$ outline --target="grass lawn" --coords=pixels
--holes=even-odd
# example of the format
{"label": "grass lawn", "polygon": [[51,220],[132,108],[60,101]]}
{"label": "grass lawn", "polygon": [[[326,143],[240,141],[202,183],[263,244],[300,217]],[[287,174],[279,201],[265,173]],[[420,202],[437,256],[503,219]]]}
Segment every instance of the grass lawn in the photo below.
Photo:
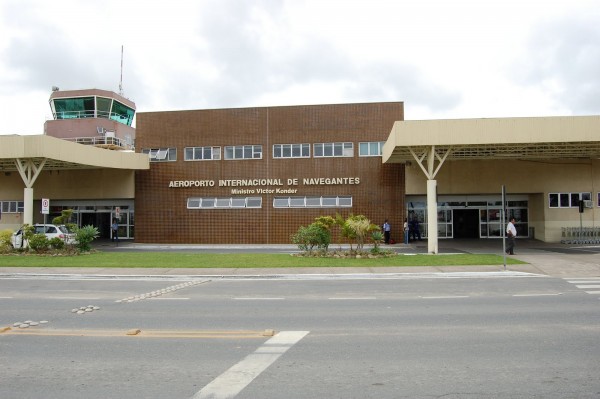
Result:
{"label": "grass lawn", "polygon": [[[331,267],[437,266],[468,265],[503,265],[503,257],[499,255],[487,254],[402,255],[390,258],[368,259],[305,258],[292,256],[285,254],[219,254],[197,253],[159,252],[99,252],[90,254],[69,257],[63,256],[32,256],[0,255],[0,267],[70,267],[159,268],[256,268]],[[521,264],[526,263],[513,258],[507,258],[507,264]]]}

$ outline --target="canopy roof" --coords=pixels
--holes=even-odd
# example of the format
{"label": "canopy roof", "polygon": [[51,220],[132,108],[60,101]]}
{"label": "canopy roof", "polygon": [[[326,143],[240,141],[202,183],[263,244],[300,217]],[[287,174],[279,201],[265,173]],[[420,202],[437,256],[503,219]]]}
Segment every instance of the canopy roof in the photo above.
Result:
{"label": "canopy roof", "polygon": [[446,160],[485,159],[500,159],[513,158],[517,159],[580,158],[600,158],[600,116],[569,116],[565,117],[537,117],[515,118],[473,119],[411,121],[396,121],[383,149],[383,163],[402,163],[414,160],[413,153],[420,153],[434,146],[436,151],[448,154]]}
{"label": "canopy roof", "polygon": [[149,159],[147,154],[119,151],[113,151],[75,143],[45,135],[21,136],[14,135],[10,136],[0,136],[0,171],[17,171],[16,159],[22,159],[39,160],[40,162],[45,159],[44,169],[52,170],[109,168],[141,170],[149,169]]}

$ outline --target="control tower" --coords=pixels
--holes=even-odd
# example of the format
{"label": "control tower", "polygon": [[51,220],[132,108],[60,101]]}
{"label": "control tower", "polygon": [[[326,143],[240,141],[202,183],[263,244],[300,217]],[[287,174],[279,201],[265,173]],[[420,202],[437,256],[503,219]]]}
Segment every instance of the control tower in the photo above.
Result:
{"label": "control tower", "polygon": [[52,113],[53,119],[45,122],[43,134],[85,145],[89,145],[114,150],[135,150],[135,129],[132,125],[136,108],[133,102],[111,91],[95,89],[61,91],[56,87],[54,87],[49,101]]}

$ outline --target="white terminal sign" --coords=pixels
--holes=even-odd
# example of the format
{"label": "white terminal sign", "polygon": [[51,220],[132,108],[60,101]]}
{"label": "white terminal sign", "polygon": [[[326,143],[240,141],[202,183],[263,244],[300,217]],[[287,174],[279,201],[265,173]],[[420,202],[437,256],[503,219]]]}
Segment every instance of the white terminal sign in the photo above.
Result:
{"label": "white terminal sign", "polygon": [[[297,189],[290,187],[305,186],[334,185],[356,185],[360,184],[360,177],[322,177],[320,178],[299,178],[277,179],[236,179],[214,180],[170,180],[168,188],[175,188],[206,187],[248,187],[252,190],[238,189],[232,189],[232,194],[271,193],[296,193]],[[289,188],[282,188],[285,186]]]}

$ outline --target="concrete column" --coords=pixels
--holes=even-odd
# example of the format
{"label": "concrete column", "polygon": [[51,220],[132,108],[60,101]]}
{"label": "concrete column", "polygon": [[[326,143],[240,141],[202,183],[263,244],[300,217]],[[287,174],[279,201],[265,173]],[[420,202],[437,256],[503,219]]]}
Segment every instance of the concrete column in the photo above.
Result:
{"label": "concrete column", "polygon": [[428,236],[428,253],[433,254],[438,254],[438,237],[437,214],[437,181],[430,178],[427,182],[427,224],[428,228],[427,232]]}
{"label": "concrete column", "polygon": [[33,224],[33,189],[31,188],[24,188],[24,216],[23,223],[31,225]]}

